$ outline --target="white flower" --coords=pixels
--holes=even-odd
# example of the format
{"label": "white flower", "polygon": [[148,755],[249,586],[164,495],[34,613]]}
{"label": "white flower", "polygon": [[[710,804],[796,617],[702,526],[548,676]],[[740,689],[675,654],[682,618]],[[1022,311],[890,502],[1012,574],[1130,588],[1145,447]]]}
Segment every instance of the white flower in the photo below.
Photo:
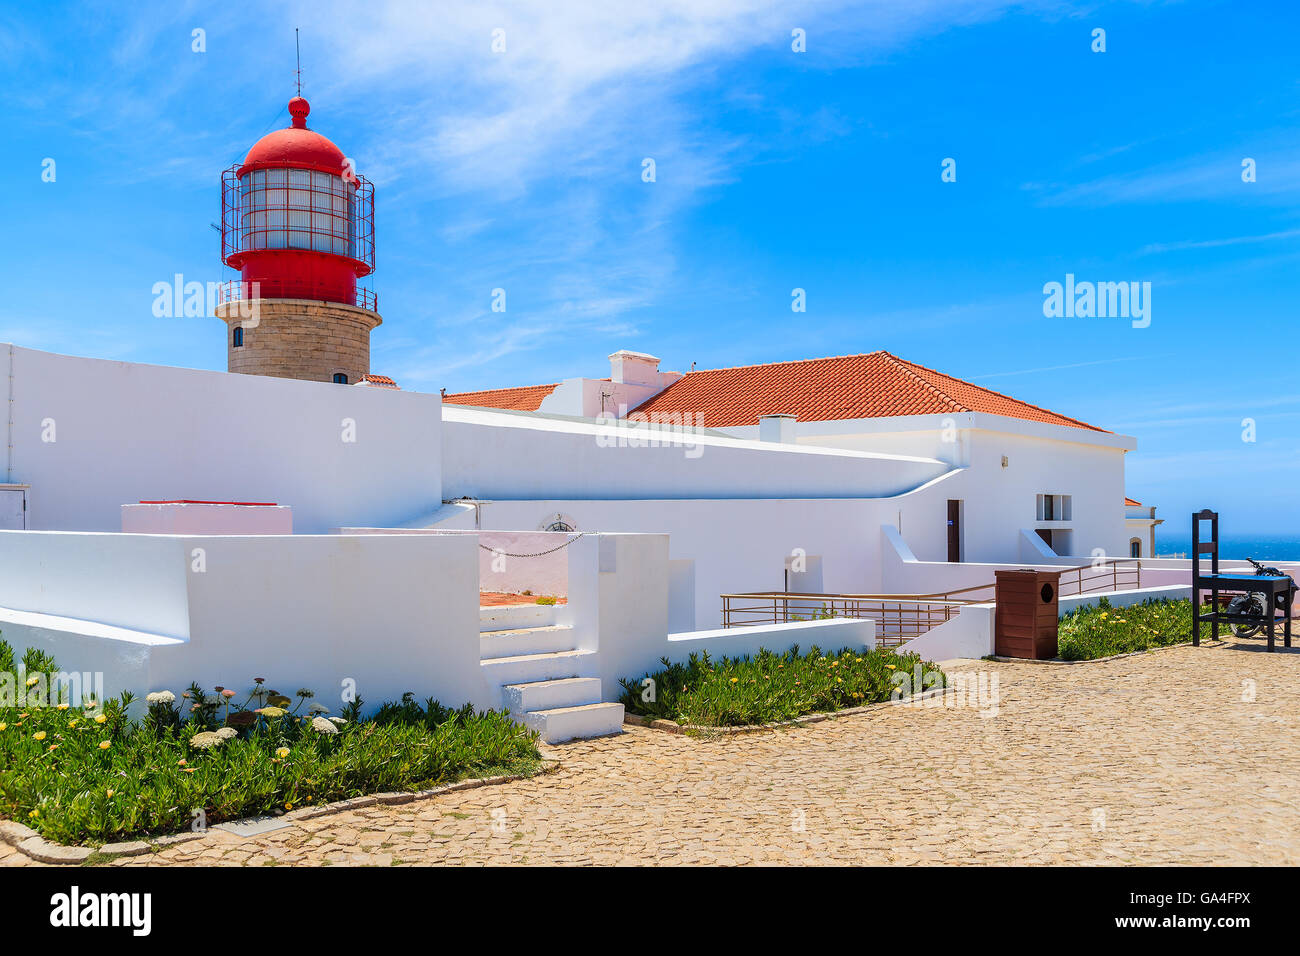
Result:
{"label": "white flower", "polygon": [[237,732],[234,728],[228,727],[221,727],[214,733],[223,740],[228,740],[237,736]]}
{"label": "white flower", "polygon": [[344,719],[339,717],[329,717],[328,720],[333,723],[337,726],[343,726],[348,722]]}
{"label": "white flower", "polygon": [[219,746],[226,739],[215,732],[209,732],[205,731],[194,735],[190,742],[191,746],[203,750]]}
{"label": "white flower", "polygon": [[318,703],[314,703],[309,706],[309,711],[314,714],[324,714],[328,713],[329,709],[323,705]]}
{"label": "white flower", "polygon": [[146,694],[146,700],[149,705],[161,704],[170,705],[174,703],[176,699],[174,694],[168,690]]}
{"label": "white flower", "polygon": [[337,727],[330,720],[319,717],[314,717],[311,722],[311,728],[317,732],[328,735],[333,735],[339,732]]}

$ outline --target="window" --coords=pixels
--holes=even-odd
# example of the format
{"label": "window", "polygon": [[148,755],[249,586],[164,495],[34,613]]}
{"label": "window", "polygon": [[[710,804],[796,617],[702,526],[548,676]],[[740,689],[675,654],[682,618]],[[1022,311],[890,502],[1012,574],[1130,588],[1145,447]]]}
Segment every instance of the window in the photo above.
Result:
{"label": "window", "polygon": [[1132,538],[1130,541],[1130,557],[1135,558],[1141,558],[1141,539],[1137,538]]}
{"label": "window", "polygon": [[232,344],[234,348],[239,348],[243,346],[244,330],[242,326],[237,326],[233,331],[233,337]]}
{"label": "window", "polygon": [[338,372],[333,374],[333,383],[338,384],[348,384],[348,376],[344,373]]}
{"label": "window", "polygon": [[1068,521],[1072,519],[1072,496],[1047,493],[1037,496],[1036,516],[1038,521]]}

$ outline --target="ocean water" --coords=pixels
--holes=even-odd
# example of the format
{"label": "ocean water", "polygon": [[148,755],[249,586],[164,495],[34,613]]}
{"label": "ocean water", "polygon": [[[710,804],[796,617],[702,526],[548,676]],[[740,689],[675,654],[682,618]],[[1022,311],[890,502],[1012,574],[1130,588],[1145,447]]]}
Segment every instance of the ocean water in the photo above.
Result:
{"label": "ocean water", "polygon": [[[1300,535],[1280,536],[1220,535],[1220,558],[1243,559],[1249,557],[1262,561],[1294,560],[1300,562]],[[1157,529],[1156,550],[1158,555],[1181,553],[1186,557],[1191,558],[1191,541],[1190,534],[1180,537],[1176,535],[1161,535]]]}

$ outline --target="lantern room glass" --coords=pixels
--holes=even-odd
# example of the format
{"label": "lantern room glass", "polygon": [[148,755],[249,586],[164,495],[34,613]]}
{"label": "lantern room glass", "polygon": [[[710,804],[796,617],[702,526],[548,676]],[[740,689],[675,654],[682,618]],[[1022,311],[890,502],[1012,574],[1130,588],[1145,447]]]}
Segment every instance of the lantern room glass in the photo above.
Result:
{"label": "lantern room glass", "polygon": [[319,171],[299,169],[260,169],[250,171],[240,179],[240,248],[244,251],[275,249],[301,249],[360,259],[357,238],[357,205],[354,186],[341,176]]}

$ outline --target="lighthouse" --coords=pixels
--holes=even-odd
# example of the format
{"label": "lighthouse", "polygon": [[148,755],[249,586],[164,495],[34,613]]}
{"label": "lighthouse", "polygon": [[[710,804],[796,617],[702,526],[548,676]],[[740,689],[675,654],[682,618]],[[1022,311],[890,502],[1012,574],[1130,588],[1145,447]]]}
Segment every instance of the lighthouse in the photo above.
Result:
{"label": "lighthouse", "polygon": [[228,371],[343,384],[362,384],[370,372],[370,332],[381,323],[375,294],[359,282],[374,272],[373,185],[357,175],[341,149],[328,138],[306,127],[311,106],[299,95],[288,102],[292,123],[257,140],[242,162],[222,173],[222,261],[239,272],[239,279],[224,283],[216,315],[227,324]]}

